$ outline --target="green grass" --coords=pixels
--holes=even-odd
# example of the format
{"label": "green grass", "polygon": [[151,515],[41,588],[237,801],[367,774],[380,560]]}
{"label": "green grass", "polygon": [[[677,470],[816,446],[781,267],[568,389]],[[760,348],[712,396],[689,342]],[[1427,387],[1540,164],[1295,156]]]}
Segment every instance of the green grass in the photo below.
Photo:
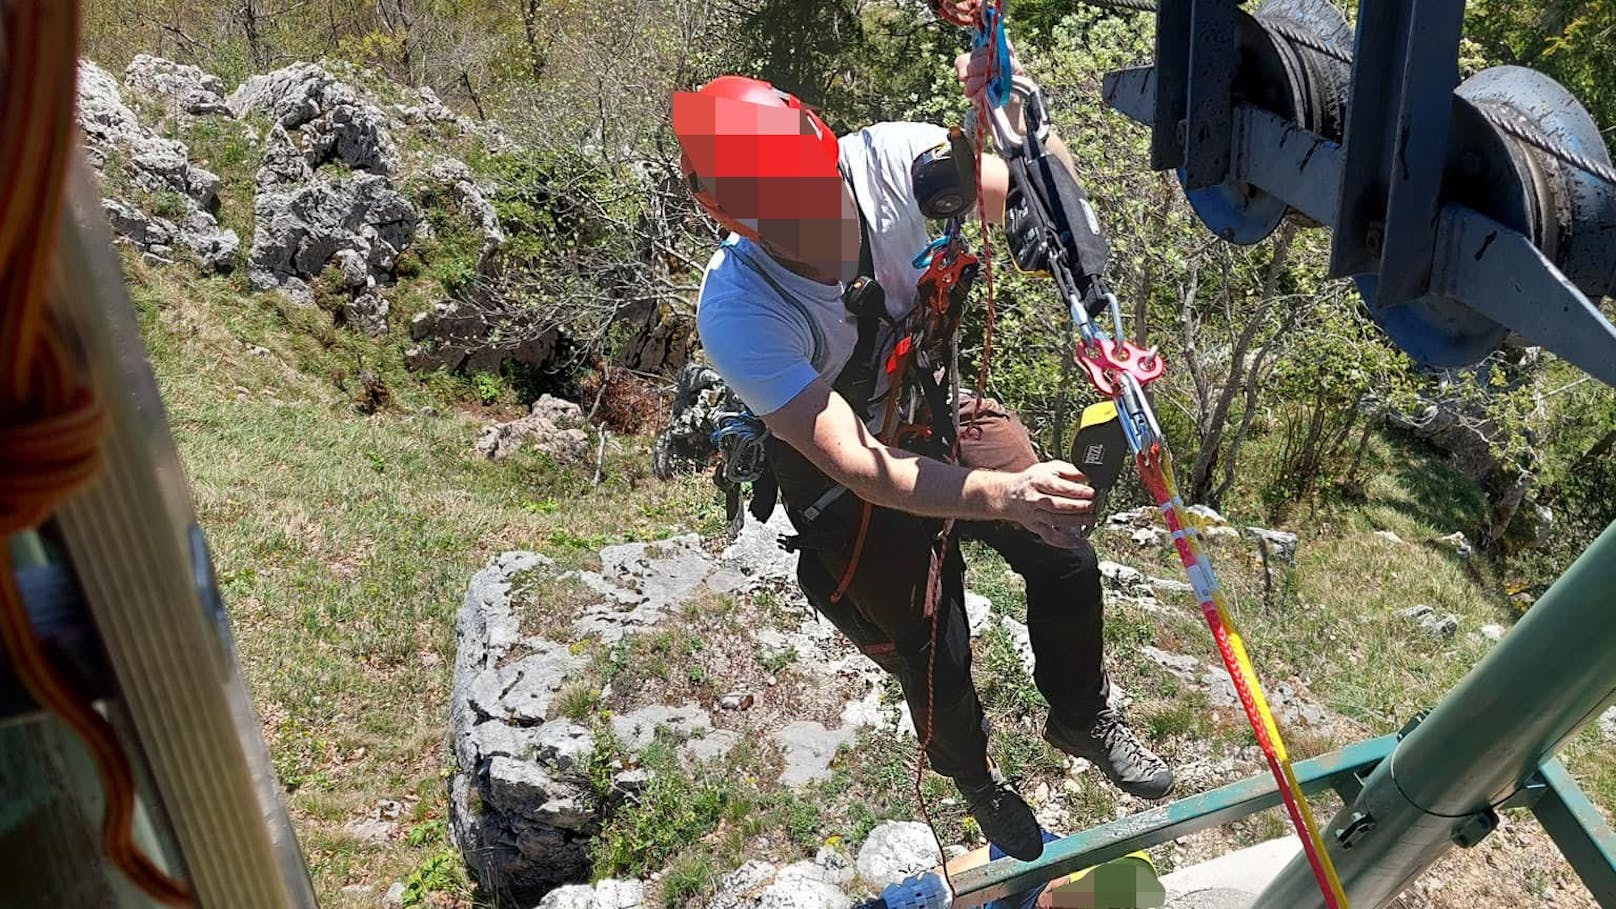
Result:
{"label": "green grass", "polygon": [[726,774],[691,772],[682,766],[674,749],[665,741],[656,742],[641,755],[642,765],[652,773],[651,780],[642,793],[617,810],[590,846],[597,876],[642,876],[661,869],[673,855],[716,830],[721,821],[745,816],[753,805],[744,786]]}
{"label": "green grass", "polygon": [[772,674],[777,674],[783,671],[797,660],[798,656],[794,648],[787,648],[775,650],[770,650],[759,644],[758,653],[758,660],[765,670]]}
{"label": "green grass", "polygon": [[[247,294],[230,279],[196,279],[126,261],[136,305],[203,525],[209,534],[245,671],[324,906],[372,906],[375,899],[341,892],[346,884],[370,884],[379,893],[396,879],[437,887],[444,865],[441,842],[358,844],[341,829],[384,797],[415,805],[421,822],[444,817],[443,716],[454,652],[454,618],[467,579],[491,554],[508,549],[534,549],[575,564],[572,530],[587,526],[602,539],[651,539],[722,526],[722,509],[703,480],[664,484],[649,478],[646,439],[624,439],[624,452],[608,451],[602,486],[590,487],[593,466],[566,469],[531,451],[494,463],[469,454],[485,418],[463,404],[464,381],[443,375],[413,376],[405,370],[396,340],[373,341],[333,328],[324,313],[267,295]],[[360,371],[373,371],[391,392],[388,405],[369,417],[356,410],[353,390]],[[581,697],[571,710],[588,715]]]}
{"label": "green grass", "polygon": [[662,883],[662,906],[680,907],[704,902],[716,889],[720,877],[729,871],[717,867],[713,858],[704,852],[692,852],[681,855],[666,871]]}

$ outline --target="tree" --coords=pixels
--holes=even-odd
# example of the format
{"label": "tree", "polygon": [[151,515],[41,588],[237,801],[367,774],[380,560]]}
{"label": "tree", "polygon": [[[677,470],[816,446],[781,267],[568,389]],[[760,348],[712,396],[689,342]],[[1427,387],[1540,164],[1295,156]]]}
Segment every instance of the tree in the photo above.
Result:
{"label": "tree", "polygon": [[1551,0],[1543,4],[1523,4],[1500,0],[1477,0],[1467,8],[1466,35],[1475,42],[1490,62],[1522,65],[1543,71],[1567,87],[1586,106],[1598,124],[1607,131],[1616,126],[1616,82],[1610,78],[1609,65],[1616,56],[1616,0]]}

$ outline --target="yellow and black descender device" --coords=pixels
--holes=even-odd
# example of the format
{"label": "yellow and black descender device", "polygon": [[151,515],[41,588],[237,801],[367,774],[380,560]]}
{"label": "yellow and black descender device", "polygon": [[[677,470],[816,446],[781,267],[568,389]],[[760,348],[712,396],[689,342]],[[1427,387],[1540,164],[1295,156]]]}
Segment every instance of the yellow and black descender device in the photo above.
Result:
{"label": "yellow and black descender device", "polygon": [[[1077,433],[1073,439],[1068,460],[1085,474],[1087,484],[1095,490],[1094,506],[1091,515],[1095,521],[1103,511],[1107,497],[1130,461],[1131,452],[1114,401],[1101,401],[1088,406],[1082,412]],[[1085,533],[1092,531],[1093,521],[1085,527]]]}

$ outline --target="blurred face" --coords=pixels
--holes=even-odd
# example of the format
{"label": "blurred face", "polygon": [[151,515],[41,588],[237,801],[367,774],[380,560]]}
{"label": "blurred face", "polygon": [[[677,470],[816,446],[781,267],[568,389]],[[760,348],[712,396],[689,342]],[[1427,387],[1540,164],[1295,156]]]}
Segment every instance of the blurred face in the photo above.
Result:
{"label": "blurred face", "polygon": [[[838,176],[832,180],[817,180],[803,190],[823,195],[802,206],[805,216],[788,219],[761,219],[757,226],[761,244],[771,255],[813,278],[828,283],[853,280],[857,273],[861,238],[856,205],[847,183]],[[827,197],[834,193],[834,203]]]}

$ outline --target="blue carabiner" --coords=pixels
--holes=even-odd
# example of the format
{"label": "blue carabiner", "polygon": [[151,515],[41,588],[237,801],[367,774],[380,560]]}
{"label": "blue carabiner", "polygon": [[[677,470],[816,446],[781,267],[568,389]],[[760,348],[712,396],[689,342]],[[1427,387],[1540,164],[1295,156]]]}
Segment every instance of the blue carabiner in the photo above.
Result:
{"label": "blue carabiner", "polygon": [[931,241],[912,261],[912,266],[917,269],[923,269],[929,266],[936,253],[946,246],[949,241],[950,237],[946,234]]}
{"label": "blue carabiner", "polygon": [[995,108],[1003,108],[1011,95],[1013,74],[1010,64],[1010,52],[1004,22],[997,4],[988,4],[981,9],[982,23],[974,35],[973,48],[982,48],[992,42],[994,46],[992,57],[999,70],[986,86],[985,91],[990,105]]}

